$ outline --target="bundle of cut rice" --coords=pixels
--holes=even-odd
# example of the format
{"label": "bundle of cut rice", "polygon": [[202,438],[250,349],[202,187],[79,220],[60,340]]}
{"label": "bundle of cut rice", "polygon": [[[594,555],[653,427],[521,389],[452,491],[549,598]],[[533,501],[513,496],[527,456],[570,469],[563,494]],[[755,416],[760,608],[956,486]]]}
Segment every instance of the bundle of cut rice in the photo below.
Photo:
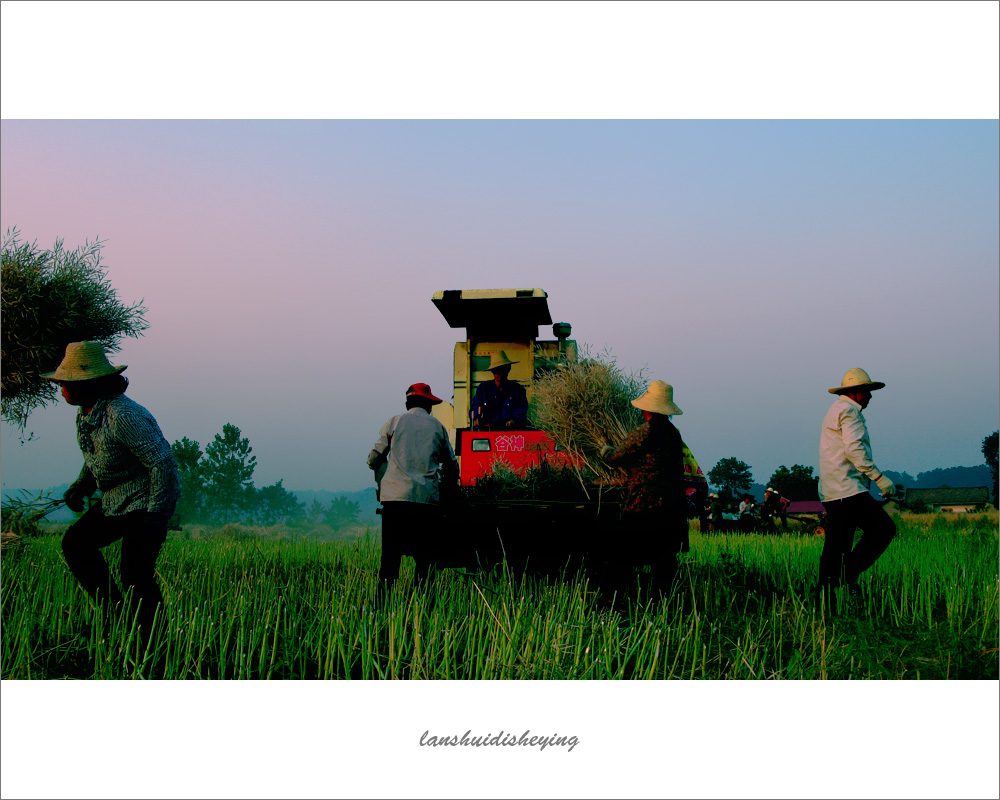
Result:
{"label": "bundle of cut rice", "polygon": [[610,482],[619,478],[618,472],[608,467],[599,456],[605,444],[617,448],[628,433],[643,422],[642,414],[630,403],[646,391],[645,368],[636,373],[625,373],[607,352],[596,357],[587,357],[577,362],[558,364],[535,379],[531,413],[532,424],[550,435],[557,444],[575,457],[597,482]]}

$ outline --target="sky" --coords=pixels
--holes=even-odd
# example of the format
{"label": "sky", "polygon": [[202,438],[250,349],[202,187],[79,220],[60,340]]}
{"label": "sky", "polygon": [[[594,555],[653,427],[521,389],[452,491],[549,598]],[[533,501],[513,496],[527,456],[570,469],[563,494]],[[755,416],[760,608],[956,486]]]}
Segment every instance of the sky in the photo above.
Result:
{"label": "sky", "polygon": [[[420,380],[447,397],[455,332],[430,302],[440,289],[538,287],[547,290],[553,319],[572,323],[574,339],[674,385],[681,433],[704,467],[737,456],[763,481],[781,464],[815,465],[820,422],[845,371],[858,365],[886,384],[866,411],[878,466],[907,472],[982,464],[981,439],[998,428],[998,5],[954,0],[942,3],[635,3],[1,3],[0,224],[45,247],[102,238],[109,278],[125,303],[143,300],[151,328],[121,350],[132,397],[152,410],[170,442],[185,436],[205,444],[229,422],[240,427],[258,456],[257,486],[281,480],[290,489],[356,490],[372,484],[364,460],[382,422],[402,409],[404,387]],[[594,682],[413,682],[138,685],[132,682],[2,682],[4,796],[78,796],[92,774],[100,796],[379,796],[804,796],[996,796],[996,707],[996,682]],[[6,423],[0,432],[3,487],[44,488],[71,480],[80,466],[70,406],[57,405],[31,415],[25,444]],[[481,754],[429,754],[413,744],[425,728],[487,729],[502,724],[580,734],[578,751],[501,761]],[[184,758],[149,782],[149,738],[185,742]],[[59,771],[38,742],[71,733],[85,717],[90,735],[61,750]],[[829,746],[853,746],[849,769],[814,772]],[[879,747],[857,747],[859,731],[872,730]],[[108,771],[104,742],[114,738],[115,766]]]}
{"label": "sky", "polygon": [[[238,426],[257,454],[256,485],[282,480],[287,489],[353,491],[373,485],[365,459],[383,421],[402,410],[404,387],[422,381],[450,400],[452,350],[465,331],[449,327],[430,300],[437,289],[539,287],[547,291],[553,320],[570,321],[577,343],[612,352],[622,369],[671,382],[684,415],[675,421],[705,471],[726,456],[746,461],[761,484],[781,465],[817,465],[819,423],[845,370],[858,365],[886,384],[866,412],[879,468],[910,472],[982,464],[981,440],[998,427],[998,124],[987,120],[3,120],[0,226],[48,248],[60,237],[69,248],[100,238],[108,277],[124,303],[144,302],[150,328],[140,339],[126,340],[115,363],[128,363],[129,395],[152,411],[169,442],[186,436],[205,445],[228,423]],[[32,441],[21,444],[15,427],[3,426],[3,487],[45,488],[72,480],[80,468],[71,408],[60,403],[30,416]]]}

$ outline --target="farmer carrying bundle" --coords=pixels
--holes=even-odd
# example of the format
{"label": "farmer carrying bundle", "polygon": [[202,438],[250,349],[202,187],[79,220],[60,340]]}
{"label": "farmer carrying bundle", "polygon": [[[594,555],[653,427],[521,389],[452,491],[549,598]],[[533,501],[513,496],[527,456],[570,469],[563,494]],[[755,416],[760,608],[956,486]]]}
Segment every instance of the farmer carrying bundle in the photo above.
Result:
{"label": "farmer carrying bundle", "polygon": [[601,454],[609,465],[624,469],[626,474],[626,497],[622,508],[623,546],[634,546],[641,560],[652,565],[654,585],[662,594],[669,591],[677,570],[676,556],[681,550],[687,528],[686,500],[685,496],[683,442],[670,417],[684,413],[673,401],[673,386],[661,380],[654,380],[642,396],[632,401],[632,405],[641,411],[646,422],[629,433],[619,447],[605,446]]}
{"label": "farmer carrying bundle", "polygon": [[145,408],[123,395],[129,382],[122,374],[127,365],[112,366],[99,342],[74,342],[67,346],[65,356],[56,371],[40,376],[59,384],[67,404],[78,406],[76,422],[78,442],[85,462],[79,476],[64,494],[64,502],[72,511],[83,512],[85,499],[100,490],[101,498],[67,529],[61,545],[68,566],[86,592],[104,608],[113,608],[122,602],[123,594],[110,574],[101,549],[121,539],[121,589],[132,591],[132,604],[138,604],[138,619],[144,638],[149,636],[157,606],[163,601],[155,575],[155,564],[167,534],[168,521],[180,496],[178,468],[169,446],[154,418]]}

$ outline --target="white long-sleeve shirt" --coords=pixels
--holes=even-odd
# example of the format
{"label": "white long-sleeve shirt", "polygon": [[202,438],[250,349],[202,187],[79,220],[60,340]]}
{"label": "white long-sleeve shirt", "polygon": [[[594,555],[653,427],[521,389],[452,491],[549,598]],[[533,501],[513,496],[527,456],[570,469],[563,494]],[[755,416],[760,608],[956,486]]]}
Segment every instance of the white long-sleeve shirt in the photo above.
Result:
{"label": "white long-sleeve shirt", "polygon": [[820,471],[819,496],[821,501],[839,500],[869,491],[871,481],[881,477],[881,473],[874,464],[869,436],[860,404],[841,394],[831,406],[823,419],[819,452],[819,467]]}
{"label": "white long-sleeve shirt", "polygon": [[434,504],[439,502],[440,479],[453,480],[458,477],[458,465],[445,427],[424,409],[414,408],[403,414],[394,416],[383,425],[368,457],[368,466],[376,470],[388,450],[388,458],[385,473],[381,480],[379,495],[380,502],[408,502]]}

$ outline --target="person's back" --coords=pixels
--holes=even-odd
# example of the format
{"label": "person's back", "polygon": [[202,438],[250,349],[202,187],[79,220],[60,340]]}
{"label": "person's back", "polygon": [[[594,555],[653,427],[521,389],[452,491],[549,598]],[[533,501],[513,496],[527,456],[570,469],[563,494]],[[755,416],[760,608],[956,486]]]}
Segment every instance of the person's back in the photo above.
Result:
{"label": "person's back", "polygon": [[[402,554],[412,555],[416,561],[416,579],[422,581],[435,557],[434,538],[441,525],[441,485],[454,486],[458,478],[458,465],[445,427],[429,413],[432,407],[442,401],[433,394],[427,384],[417,382],[406,389],[406,413],[394,416],[383,425],[367,460],[368,466],[375,471],[379,489],[378,496],[382,506],[382,547],[379,576],[383,590],[397,579]],[[379,478],[383,465],[386,469]]]}
{"label": "person's back", "polygon": [[625,484],[627,492],[623,510],[634,513],[655,512],[666,510],[686,518],[683,478],[682,440],[675,426],[664,416],[653,421],[646,422],[630,432],[616,451],[606,453],[607,464],[622,468],[626,474]]}
{"label": "person's back", "polygon": [[437,503],[439,499],[439,488],[442,471],[447,459],[445,449],[450,447],[447,431],[442,424],[423,408],[413,408],[403,414],[394,417],[388,422],[391,438],[386,471],[381,483],[380,496],[382,502],[396,502]]}

